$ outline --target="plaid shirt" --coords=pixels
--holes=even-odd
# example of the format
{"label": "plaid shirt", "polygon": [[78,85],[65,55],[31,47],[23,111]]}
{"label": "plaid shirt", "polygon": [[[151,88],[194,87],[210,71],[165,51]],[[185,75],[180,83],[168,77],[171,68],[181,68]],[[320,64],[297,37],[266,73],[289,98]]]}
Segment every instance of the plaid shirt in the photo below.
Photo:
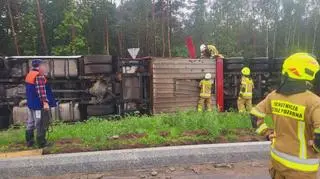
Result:
{"label": "plaid shirt", "polygon": [[39,97],[42,102],[48,102],[47,96],[46,93],[45,85],[46,83],[46,79],[44,75],[38,75],[35,80],[35,84],[37,91]]}

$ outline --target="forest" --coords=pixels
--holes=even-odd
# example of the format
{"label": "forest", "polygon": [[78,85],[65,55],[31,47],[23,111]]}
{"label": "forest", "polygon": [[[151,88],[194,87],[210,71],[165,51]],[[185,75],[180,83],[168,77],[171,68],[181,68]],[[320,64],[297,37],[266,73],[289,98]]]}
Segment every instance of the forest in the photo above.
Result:
{"label": "forest", "polygon": [[127,48],[140,48],[139,56],[157,56],[161,57],[188,56],[185,40],[188,36],[192,37],[198,54],[200,43],[214,44],[224,56],[229,57],[233,56],[256,57],[283,57],[295,52],[308,52],[320,57],[320,0],[314,0],[0,0],[0,56],[17,55],[70,55],[109,54],[124,57],[128,56]]}

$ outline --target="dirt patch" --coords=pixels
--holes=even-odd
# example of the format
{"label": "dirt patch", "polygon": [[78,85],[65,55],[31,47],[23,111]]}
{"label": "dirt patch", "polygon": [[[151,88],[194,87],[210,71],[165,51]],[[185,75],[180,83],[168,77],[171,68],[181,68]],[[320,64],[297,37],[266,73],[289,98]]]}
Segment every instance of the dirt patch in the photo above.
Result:
{"label": "dirt patch", "polygon": [[228,143],[229,142],[227,138],[228,137],[222,136],[218,136],[215,141],[217,143]]}
{"label": "dirt patch", "polygon": [[237,142],[251,142],[260,141],[264,141],[266,140],[265,137],[257,135],[255,132],[250,129],[233,129],[229,130],[225,130],[221,132],[221,135],[216,138],[215,143],[220,143]]}
{"label": "dirt patch", "polygon": [[262,136],[254,136],[246,135],[244,136],[239,136],[237,142],[250,142],[261,141],[265,141],[266,139]]}
{"label": "dirt patch", "polygon": [[124,140],[133,139],[137,139],[142,138],[146,136],[148,136],[144,133],[140,134],[134,133],[131,133],[129,134],[120,135],[119,138],[120,139]]}
{"label": "dirt patch", "polygon": [[21,143],[17,143],[11,144],[10,143],[9,148],[19,148],[27,146],[26,145],[26,143],[22,142]]}
{"label": "dirt patch", "polygon": [[18,143],[16,143],[8,145],[8,150],[5,152],[14,152],[24,150],[31,149],[33,148],[28,148],[26,145],[26,143],[22,142]]}
{"label": "dirt patch", "polygon": [[66,153],[70,153],[87,152],[93,151],[95,150],[82,146],[76,145],[72,145],[68,144],[70,145],[65,145],[57,147],[57,145],[53,150],[49,148],[45,148],[43,151],[43,154],[49,154]]}
{"label": "dirt patch", "polygon": [[62,149],[63,153],[72,153],[85,152],[94,151],[92,149],[86,148],[71,147],[66,148]]}
{"label": "dirt patch", "polygon": [[140,148],[144,148],[148,146],[144,144],[136,143],[138,144],[128,144],[123,146],[122,149],[129,149]]}
{"label": "dirt patch", "polygon": [[184,134],[181,135],[186,136],[204,136],[209,135],[209,132],[206,130],[194,130],[190,131],[186,131],[182,133]]}
{"label": "dirt patch", "polygon": [[75,144],[82,144],[82,143],[81,139],[77,138],[71,139],[72,138],[67,138],[65,139],[61,139],[55,142],[56,145],[60,145]]}
{"label": "dirt patch", "polygon": [[163,131],[159,132],[159,135],[163,137],[167,137],[169,134],[170,133],[166,131]]}

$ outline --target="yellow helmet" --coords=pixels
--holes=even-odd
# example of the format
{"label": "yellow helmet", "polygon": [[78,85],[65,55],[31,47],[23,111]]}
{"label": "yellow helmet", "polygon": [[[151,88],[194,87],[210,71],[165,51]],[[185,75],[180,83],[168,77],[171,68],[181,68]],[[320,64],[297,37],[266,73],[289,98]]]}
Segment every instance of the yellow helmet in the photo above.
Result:
{"label": "yellow helmet", "polygon": [[242,75],[244,75],[249,76],[251,72],[251,71],[248,67],[244,67],[241,71]]}
{"label": "yellow helmet", "polygon": [[285,60],[283,64],[282,71],[282,75],[287,75],[289,78],[299,80],[303,80],[310,81],[314,80],[316,74],[319,70],[319,64],[316,59],[309,54],[307,53],[297,53],[292,55]]}

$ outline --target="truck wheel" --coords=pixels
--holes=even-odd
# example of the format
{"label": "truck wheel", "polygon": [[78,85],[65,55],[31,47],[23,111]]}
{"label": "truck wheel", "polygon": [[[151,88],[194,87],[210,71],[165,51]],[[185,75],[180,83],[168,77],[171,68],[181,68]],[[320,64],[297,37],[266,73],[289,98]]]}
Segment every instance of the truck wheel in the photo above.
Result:
{"label": "truck wheel", "polygon": [[0,129],[5,129],[9,128],[10,118],[10,116],[0,116]]}

